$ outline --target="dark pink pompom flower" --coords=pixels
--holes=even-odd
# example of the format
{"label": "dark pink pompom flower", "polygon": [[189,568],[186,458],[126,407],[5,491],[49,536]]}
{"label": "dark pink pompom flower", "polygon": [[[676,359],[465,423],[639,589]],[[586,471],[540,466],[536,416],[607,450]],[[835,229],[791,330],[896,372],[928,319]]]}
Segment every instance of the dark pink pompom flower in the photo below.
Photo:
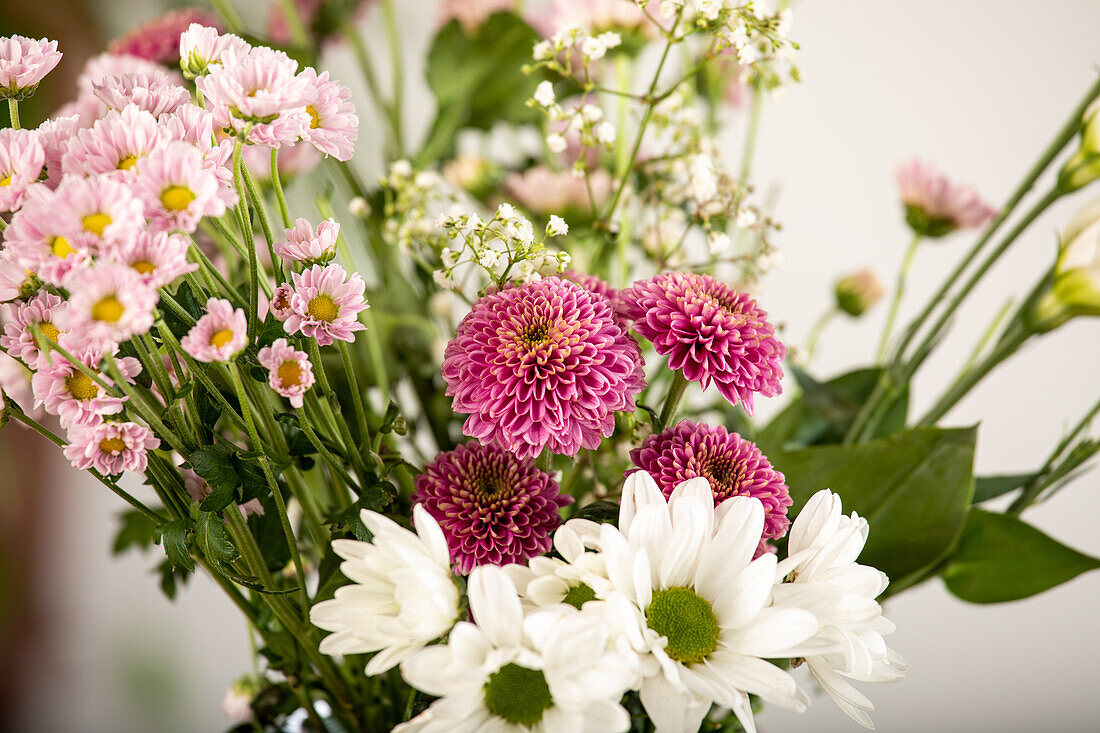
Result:
{"label": "dark pink pompom flower", "polygon": [[768,397],[780,394],[783,371],[780,363],[786,355],[786,347],[775,337],[775,329],[752,298],[707,275],[689,272],[674,272],[636,282],[629,288],[619,292],[617,308],[620,315],[633,323],[635,332],[652,342],[657,353],[668,356],[669,368],[682,371],[687,380],[699,382],[704,390],[714,382],[722,395],[734,406],[742,402],[749,415],[754,412],[753,397],[756,392]]}
{"label": "dark pink pompom flower", "polygon": [[684,420],[675,426],[648,437],[639,448],[632,450],[630,456],[634,465],[650,474],[667,497],[677,486],[690,479],[700,477],[708,479],[716,505],[733,496],[748,496],[760,500],[764,507],[765,519],[761,548],[765,548],[763,540],[784,537],[789,525],[787,511],[792,502],[783,474],[775,470],[757,446],[720,426],[711,426]]}
{"label": "dark pink pompom flower", "polygon": [[617,321],[607,298],[566,280],[553,277],[487,294],[477,301],[446,348],[442,371],[455,411],[468,414],[463,432],[486,444],[498,445],[523,459],[538,456],[542,450],[573,456],[582,448],[594,449],[614,430],[614,412],[635,410],[634,396],[644,388],[643,360],[636,342]]}
{"label": "dark pink pompom flower", "polygon": [[458,573],[467,574],[477,565],[522,563],[549,550],[552,543],[552,534],[560,522],[558,509],[571,503],[572,497],[560,495],[558,485],[547,473],[536,468],[532,461],[519,459],[499,448],[470,441],[451,451],[442,453],[417,477],[415,498],[439,524],[446,537],[452,561]]}

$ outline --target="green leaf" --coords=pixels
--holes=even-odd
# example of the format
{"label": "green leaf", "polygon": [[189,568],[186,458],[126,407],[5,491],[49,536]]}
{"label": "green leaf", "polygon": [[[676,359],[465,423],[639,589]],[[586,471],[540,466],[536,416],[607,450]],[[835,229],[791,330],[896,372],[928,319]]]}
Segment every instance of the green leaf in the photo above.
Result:
{"label": "green leaf", "polygon": [[600,523],[604,523],[617,524],[619,513],[619,507],[617,503],[604,500],[593,502],[582,507],[576,511],[572,518],[581,518]]}
{"label": "green leaf", "polygon": [[959,598],[976,603],[994,603],[1015,600],[1035,595],[1074,578],[1083,573],[1100,568],[1100,559],[1088,556],[1064,545],[1015,517],[988,512],[975,508],[970,511],[959,545],[946,564],[942,574],[948,589]]}
{"label": "green leaf", "polygon": [[[240,556],[238,552],[222,522],[221,516],[214,512],[203,512],[199,517],[196,528],[196,540],[199,548],[208,559],[216,564],[232,562]],[[230,511],[237,511],[233,507]]]}
{"label": "green leaf", "polygon": [[174,600],[177,594],[179,582],[186,583],[190,577],[190,573],[185,569],[175,566],[166,559],[158,565],[157,570],[161,577],[160,587],[162,591],[169,599]]}
{"label": "green leaf", "polygon": [[192,521],[188,518],[182,518],[173,521],[159,528],[160,540],[164,547],[169,562],[175,567],[182,568],[188,571],[194,571],[195,567],[194,559],[191,555],[188,540],[188,534],[193,528]]}
{"label": "green leaf", "polygon": [[154,540],[156,529],[155,523],[144,514],[134,509],[120,514],[120,526],[112,550],[113,554],[120,554],[133,545],[143,549],[152,544]]}
{"label": "green leaf", "polygon": [[977,478],[972,503],[977,504],[1000,496],[1022,487],[1038,476],[1037,472],[1036,473],[1004,475]]}
{"label": "green leaf", "polygon": [[952,548],[962,530],[973,489],[972,467],[977,429],[942,429],[930,427],[916,429],[854,446],[819,446],[768,455],[773,465],[785,474],[795,509],[800,509],[812,494],[823,488],[830,488],[842,498],[845,512],[856,511],[870,523],[870,535],[859,561],[880,568],[895,582],[938,561]]}
{"label": "green leaf", "polygon": [[193,452],[187,458],[193,470],[206,481],[212,490],[216,492],[220,489],[234,489],[239,483],[239,478],[233,464],[233,458],[231,450],[223,445],[206,446]]}

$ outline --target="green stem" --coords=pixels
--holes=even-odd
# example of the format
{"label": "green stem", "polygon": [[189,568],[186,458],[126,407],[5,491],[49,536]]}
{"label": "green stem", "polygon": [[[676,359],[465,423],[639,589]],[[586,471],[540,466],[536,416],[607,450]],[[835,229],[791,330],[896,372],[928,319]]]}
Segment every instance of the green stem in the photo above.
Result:
{"label": "green stem", "polygon": [[963,367],[963,371],[969,370],[976,364],[987,346],[1000,327],[1012,306],[1014,302],[1012,298],[1009,298],[995,316],[980,339]]}
{"label": "green stem", "polygon": [[270,168],[271,170],[271,181],[279,206],[284,229],[289,229],[294,225],[290,215],[278,168],[278,149],[272,147]]}
{"label": "green stem", "polygon": [[242,307],[246,306],[246,301],[240,294],[227,280],[196,243],[192,240],[190,250],[204,272],[218,287],[220,294],[230,299],[235,305]]}
{"label": "green stem", "polygon": [[360,389],[356,372],[347,342],[340,340],[337,344],[352,395],[353,406],[360,435],[360,439],[364,445],[369,444],[371,435],[364,405],[362,393]]}
{"label": "green stem", "polygon": [[687,386],[688,381],[681,371],[675,371],[667,393],[662,411],[659,418],[662,429],[670,427]]}
{"label": "green stem", "polygon": [[243,23],[241,17],[229,0],[211,0],[211,4],[214,8],[217,14],[225,21],[226,27],[230,32],[239,35],[243,32]]}
{"label": "green stem", "polygon": [[536,468],[544,472],[549,473],[551,470],[551,464],[553,455],[549,449],[544,448],[536,458],[535,463]]}
{"label": "green stem", "polygon": [[301,429],[309,441],[339,478],[345,482],[347,488],[357,494],[361,493],[353,479],[347,472],[343,464],[327,448],[310,425],[309,418],[304,409],[298,407],[297,412]]}
{"label": "green stem", "polygon": [[[249,196],[255,208],[268,249],[272,268],[279,281],[283,280],[281,259],[276,256],[274,249],[275,235],[271,227],[267,213],[266,206],[253,177],[247,167],[242,161],[241,170]],[[261,273],[263,281],[267,282],[266,273]]]}
{"label": "green stem", "polygon": [[290,31],[294,44],[301,48],[309,48],[311,44],[310,37],[306,29],[299,11],[297,3],[293,0],[279,0],[281,9],[288,28]]}
{"label": "green stem", "polygon": [[1100,399],[1092,407],[1057,445],[1033,480],[1026,485],[1021,493],[1012,503],[1005,513],[1018,517],[1025,509],[1034,504],[1046,484],[1043,480],[1044,475],[1051,471],[1057,461],[1075,439],[1085,430],[1100,411]]}
{"label": "green stem", "polygon": [[195,376],[219,405],[223,414],[228,415],[233,422],[242,430],[247,430],[242,416],[238,414],[225,398],[220,390],[216,388],[203,369],[182,347],[162,319],[157,325],[159,335],[162,341],[183,358],[191,375]]}
{"label": "green stem", "polygon": [[405,91],[404,84],[403,61],[401,52],[402,44],[399,34],[393,0],[383,0],[382,5],[391,59],[392,71],[392,103],[389,111],[394,138],[395,149],[397,158],[403,158],[405,154],[402,118],[403,114],[403,96]]}
{"label": "green stem", "polygon": [[127,409],[137,413],[161,438],[170,444],[172,448],[184,456],[189,455],[189,451],[180,438],[164,424],[155,411],[149,408],[142,398],[132,387],[123,375],[112,355],[104,353],[103,362],[105,369],[117,386],[128,399],[126,405]]}
{"label": "green stem", "polygon": [[11,127],[16,130],[21,129],[20,117],[19,113],[18,102],[15,98],[8,98],[8,105]]}
{"label": "green stem", "polygon": [[752,105],[743,148],[739,178],[740,182],[747,182],[751,175],[754,161],[759,129],[762,117],[764,97],[759,79],[754,81],[752,87]]}
{"label": "green stem", "polygon": [[254,236],[252,229],[247,195],[244,182],[242,156],[243,140],[239,137],[235,143],[233,155],[233,165],[234,181],[239,199],[237,207],[238,225],[247,255],[249,276],[248,291],[248,310],[247,314],[248,332],[250,339],[256,335],[258,327],[258,313],[259,269]]}
{"label": "green stem", "polygon": [[362,459],[359,446],[352,435],[346,421],[336,414],[339,410],[332,410],[333,402],[337,398],[328,379],[317,343],[312,338],[307,340],[311,360],[314,364],[320,393],[320,401],[330,414],[330,419],[340,434],[345,446],[345,454],[364,481],[368,474]]}
{"label": "green stem", "polygon": [[876,363],[883,362],[902,299],[908,274],[921,240],[921,234],[914,234],[905,254],[898,276],[895,290],[890,309],[885,324],[876,358]]}
{"label": "green stem", "polygon": [[836,307],[830,307],[812,325],[807,338],[806,353],[806,363],[811,362],[816,351],[820,336],[825,328],[839,312]]}

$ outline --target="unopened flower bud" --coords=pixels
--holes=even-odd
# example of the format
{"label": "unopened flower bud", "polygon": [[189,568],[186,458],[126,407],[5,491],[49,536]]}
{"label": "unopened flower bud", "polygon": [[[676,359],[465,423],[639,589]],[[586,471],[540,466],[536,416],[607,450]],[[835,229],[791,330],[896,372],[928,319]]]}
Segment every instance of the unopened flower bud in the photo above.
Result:
{"label": "unopened flower bud", "polygon": [[1028,324],[1034,331],[1041,332],[1049,331],[1078,315],[1100,315],[1100,199],[1080,210],[1066,227],[1050,287],[1035,303],[1028,315]]}
{"label": "unopened flower bud", "polygon": [[859,317],[884,296],[884,290],[876,274],[871,269],[864,269],[843,277],[837,281],[834,292],[837,308],[854,317]]}

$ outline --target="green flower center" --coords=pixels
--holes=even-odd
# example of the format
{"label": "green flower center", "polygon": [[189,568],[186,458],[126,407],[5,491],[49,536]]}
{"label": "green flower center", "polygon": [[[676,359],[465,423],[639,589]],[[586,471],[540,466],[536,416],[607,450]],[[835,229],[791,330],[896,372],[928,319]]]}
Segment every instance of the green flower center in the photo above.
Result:
{"label": "green flower center", "polygon": [[569,588],[561,602],[571,605],[580,610],[585,602],[591,601],[596,599],[595,591],[591,587],[584,583],[580,583]]}
{"label": "green flower center", "polygon": [[546,710],[553,706],[553,700],[543,672],[539,670],[532,670],[513,663],[509,663],[490,676],[484,687],[485,705],[492,714],[516,725],[533,726],[541,720]]}
{"label": "green flower center", "polygon": [[710,603],[688,587],[674,587],[654,592],[650,606],[646,610],[647,625],[668,641],[665,651],[673,660],[686,664],[702,662],[717,648],[719,629],[717,620]]}

